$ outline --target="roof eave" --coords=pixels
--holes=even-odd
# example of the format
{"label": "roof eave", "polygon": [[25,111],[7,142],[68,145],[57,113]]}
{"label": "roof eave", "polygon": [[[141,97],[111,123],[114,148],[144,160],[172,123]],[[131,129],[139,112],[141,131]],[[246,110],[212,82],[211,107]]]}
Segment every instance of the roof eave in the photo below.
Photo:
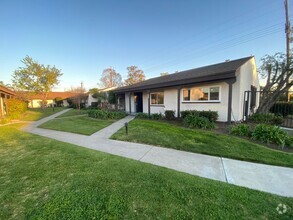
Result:
{"label": "roof eave", "polygon": [[235,78],[235,71],[229,71],[231,72],[227,72],[220,74],[222,75],[217,74],[210,76],[202,77],[191,79],[187,79],[176,81],[163,83],[153,84],[154,85],[139,86],[132,88],[128,88],[122,89],[124,88],[113,90],[114,93],[121,93],[145,90],[163,88],[170,87],[174,87],[178,86],[194,84],[199,83],[206,83],[210,82],[223,80],[223,81],[228,79]]}

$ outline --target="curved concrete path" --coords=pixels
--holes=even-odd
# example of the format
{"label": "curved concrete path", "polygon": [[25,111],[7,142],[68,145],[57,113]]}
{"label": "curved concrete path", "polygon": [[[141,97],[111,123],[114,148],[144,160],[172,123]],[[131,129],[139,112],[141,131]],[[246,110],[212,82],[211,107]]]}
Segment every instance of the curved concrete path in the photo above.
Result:
{"label": "curved concrete path", "polygon": [[193,153],[143,144],[134,143],[111,140],[109,138],[128,122],[135,118],[132,116],[128,116],[89,136],[38,128],[37,126],[58,116],[69,110],[69,109],[57,113],[48,117],[32,123],[23,129],[28,132],[65,142],[92,149],[144,162],[199,176],[232,184],[242,186],[275,194],[283,196],[293,197],[293,168],[281,167],[247,162],[224,158]]}

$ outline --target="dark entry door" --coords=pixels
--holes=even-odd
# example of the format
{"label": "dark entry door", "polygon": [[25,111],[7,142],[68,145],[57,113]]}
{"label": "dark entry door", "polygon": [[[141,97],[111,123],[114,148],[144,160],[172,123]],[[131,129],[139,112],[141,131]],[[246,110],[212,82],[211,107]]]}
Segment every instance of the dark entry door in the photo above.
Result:
{"label": "dark entry door", "polygon": [[142,96],[142,92],[137,92],[139,93],[134,93],[134,99],[136,110],[136,112],[143,112],[143,103]]}

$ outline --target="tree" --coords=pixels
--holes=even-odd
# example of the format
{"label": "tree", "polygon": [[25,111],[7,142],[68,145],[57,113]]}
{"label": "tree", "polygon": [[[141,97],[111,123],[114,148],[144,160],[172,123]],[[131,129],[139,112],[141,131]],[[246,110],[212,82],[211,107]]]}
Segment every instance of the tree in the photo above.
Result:
{"label": "tree", "polygon": [[122,85],[122,79],[120,74],[115,71],[116,70],[111,67],[109,68],[104,69],[102,76],[100,80],[103,87],[106,88],[114,87],[118,87]]}
{"label": "tree", "polygon": [[278,99],[286,92],[291,88],[292,84],[292,73],[293,75],[292,66],[292,57],[287,63],[286,59],[286,55],[282,53],[277,53],[272,56],[268,55],[264,56],[261,60],[262,64],[259,71],[262,77],[266,79],[266,84],[263,88],[262,96],[259,104],[258,113],[264,113],[269,112],[269,110]]}
{"label": "tree", "polygon": [[75,107],[79,110],[81,109],[82,102],[83,103],[84,103],[88,96],[89,95],[85,93],[85,89],[81,86],[79,87],[71,87],[70,93],[71,92],[73,94],[70,98],[70,100]]}
{"label": "tree", "polygon": [[45,66],[45,65],[39,63],[27,55],[22,61],[25,67],[20,67],[14,71],[12,78],[13,86],[19,89],[40,94],[42,98],[42,102],[41,107],[44,108],[48,94],[54,86],[59,84],[59,77],[63,75],[60,70],[55,67],[56,66],[51,67],[50,65]]}
{"label": "tree", "polygon": [[143,71],[137,68],[139,67],[136,66],[129,66],[131,67],[127,67],[128,73],[128,77],[125,81],[124,84],[127,85],[131,85],[145,80],[145,76]]}

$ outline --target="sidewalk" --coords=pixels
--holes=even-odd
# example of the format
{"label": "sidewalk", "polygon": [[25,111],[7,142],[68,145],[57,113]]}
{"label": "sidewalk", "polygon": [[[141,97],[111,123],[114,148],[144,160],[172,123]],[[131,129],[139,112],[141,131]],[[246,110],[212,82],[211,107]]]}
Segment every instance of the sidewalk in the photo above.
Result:
{"label": "sidewalk", "polygon": [[132,116],[128,116],[89,136],[38,128],[37,126],[58,116],[69,110],[65,110],[33,123],[24,128],[25,131],[72,144],[116,155],[148,163],[187,173],[240,186],[242,186],[279,195],[293,197],[293,168],[282,167],[253,163],[224,158],[193,153],[165,148],[142,144],[110,140],[109,138],[128,122],[135,118]]}

